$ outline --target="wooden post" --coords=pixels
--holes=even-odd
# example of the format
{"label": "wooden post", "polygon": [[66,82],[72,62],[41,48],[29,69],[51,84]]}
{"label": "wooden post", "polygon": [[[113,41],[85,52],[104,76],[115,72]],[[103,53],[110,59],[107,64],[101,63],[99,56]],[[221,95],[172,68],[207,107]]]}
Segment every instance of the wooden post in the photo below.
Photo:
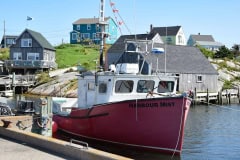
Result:
{"label": "wooden post", "polygon": [[209,98],[208,87],[207,89],[207,95],[206,99],[207,101],[207,105],[209,105]]}
{"label": "wooden post", "polygon": [[218,92],[217,99],[218,104],[220,104],[220,92]]}
{"label": "wooden post", "polygon": [[196,105],[197,98],[197,94],[196,87],[194,89],[194,105]]}
{"label": "wooden post", "polygon": [[229,104],[231,104],[231,92],[229,92],[228,95],[229,100]]}
{"label": "wooden post", "polygon": [[221,90],[219,93],[220,101],[219,105],[220,104],[223,105],[222,92]]}
{"label": "wooden post", "polygon": [[227,104],[229,104],[228,97],[228,93],[226,89],[226,98]]}
{"label": "wooden post", "polygon": [[238,86],[238,94],[237,95],[239,103],[240,103],[240,91]]}

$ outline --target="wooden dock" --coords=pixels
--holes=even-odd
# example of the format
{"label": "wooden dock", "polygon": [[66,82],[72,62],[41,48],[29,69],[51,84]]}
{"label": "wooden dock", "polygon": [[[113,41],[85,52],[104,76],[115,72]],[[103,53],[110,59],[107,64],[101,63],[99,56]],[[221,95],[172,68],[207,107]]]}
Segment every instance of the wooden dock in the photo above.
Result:
{"label": "wooden dock", "polygon": [[203,103],[208,104],[212,103],[217,104],[225,104],[240,103],[240,96],[239,89],[237,90],[226,90],[221,92],[209,93],[210,92],[203,93],[199,93],[195,92],[193,99],[193,104]]}

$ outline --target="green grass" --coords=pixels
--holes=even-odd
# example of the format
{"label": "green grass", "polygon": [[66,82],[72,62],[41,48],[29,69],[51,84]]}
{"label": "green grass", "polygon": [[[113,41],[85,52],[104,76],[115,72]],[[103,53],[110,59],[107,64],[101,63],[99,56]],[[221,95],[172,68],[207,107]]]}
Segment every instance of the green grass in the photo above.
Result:
{"label": "green grass", "polygon": [[95,60],[97,60],[98,62],[99,56],[99,46],[94,45],[88,46],[77,44],[65,44],[55,47],[56,49],[56,63],[58,64],[58,68],[64,68],[73,66],[77,66],[79,64],[87,69],[92,69],[96,68],[96,64]]}

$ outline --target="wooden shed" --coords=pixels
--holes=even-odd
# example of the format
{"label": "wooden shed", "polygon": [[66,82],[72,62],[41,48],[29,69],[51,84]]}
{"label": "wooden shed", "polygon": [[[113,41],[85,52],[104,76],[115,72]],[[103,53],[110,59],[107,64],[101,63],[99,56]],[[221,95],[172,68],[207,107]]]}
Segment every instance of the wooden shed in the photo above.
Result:
{"label": "wooden shed", "polygon": [[[207,88],[209,92],[218,92],[218,73],[207,59],[198,48],[194,47],[187,46],[169,45],[159,43],[155,43],[151,44],[135,44],[128,44],[128,48],[131,46],[137,48],[142,51],[138,53],[130,52],[125,52],[125,42],[128,36],[121,36],[117,41],[108,51],[106,57],[106,67],[113,63],[116,64],[121,62],[138,63],[140,64],[145,63],[141,72],[143,74],[147,74],[150,72],[155,72],[175,75],[179,77],[178,86],[178,91],[181,92],[189,90],[193,90],[196,88],[197,92],[207,92]],[[161,54],[156,55],[151,52],[153,48],[163,48],[165,52]]]}

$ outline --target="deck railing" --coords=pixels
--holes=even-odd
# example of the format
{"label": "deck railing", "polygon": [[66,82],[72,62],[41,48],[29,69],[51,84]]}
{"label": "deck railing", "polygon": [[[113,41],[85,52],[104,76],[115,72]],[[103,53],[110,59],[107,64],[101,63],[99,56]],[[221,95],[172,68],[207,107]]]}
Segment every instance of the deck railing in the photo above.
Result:
{"label": "deck railing", "polygon": [[5,66],[8,68],[57,68],[57,64],[56,63],[52,61],[40,60],[6,60],[5,62]]}

